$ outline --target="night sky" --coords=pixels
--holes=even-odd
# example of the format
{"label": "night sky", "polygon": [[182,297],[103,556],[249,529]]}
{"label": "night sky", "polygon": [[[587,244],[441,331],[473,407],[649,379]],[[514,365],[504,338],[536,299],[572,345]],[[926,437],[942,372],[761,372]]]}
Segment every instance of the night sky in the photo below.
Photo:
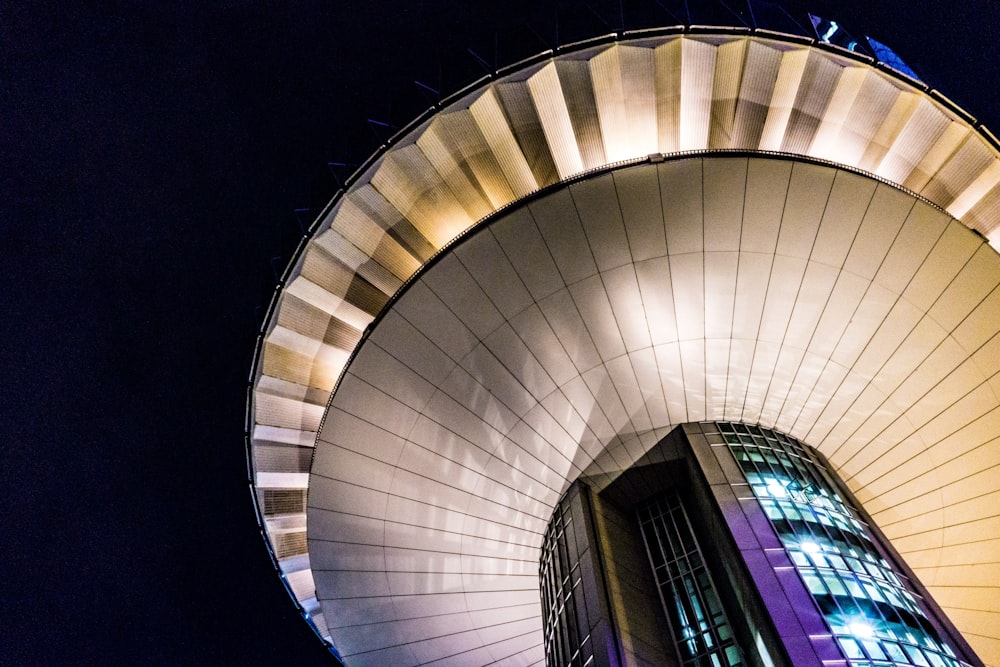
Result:
{"label": "night sky", "polygon": [[[429,88],[450,92],[484,74],[483,64],[506,64],[554,45],[614,30],[623,11],[627,23],[672,22],[656,2],[379,2],[187,4],[139,3],[4,3],[0,8],[0,290],[3,393],[0,406],[0,664],[333,664],[284,591],[258,533],[247,484],[244,441],[245,398],[255,339],[275,282],[302,232],[344,178],[392,133],[376,122],[400,127],[436,100]],[[940,2],[817,2],[785,2],[785,8],[833,16],[890,45],[935,86],[1000,133],[1000,6],[991,0]]]}

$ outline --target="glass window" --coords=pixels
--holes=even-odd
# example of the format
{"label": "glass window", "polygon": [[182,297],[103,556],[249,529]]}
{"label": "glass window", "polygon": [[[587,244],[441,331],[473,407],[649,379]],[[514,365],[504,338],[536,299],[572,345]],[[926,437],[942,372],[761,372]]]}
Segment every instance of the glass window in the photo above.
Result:
{"label": "glass window", "polygon": [[884,641],[880,643],[893,661],[904,663],[908,660],[900,645],[893,642]]}
{"label": "glass window", "polygon": [[680,498],[676,492],[669,492],[645,504],[637,512],[641,530],[651,563],[662,562],[667,566],[663,568],[653,567],[654,576],[665,606],[665,611],[675,635],[675,643],[685,666],[717,665],[721,667],[742,667],[744,663],[716,588],[705,563]]}
{"label": "glass window", "polygon": [[946,664],[944,658],[933,651],[926,651],[925,655],[931,662],[935,667],[945,667]]}
{"label": "glass window", "polygon": [[906,644],[902,644],[903,648],[912,662],[912,664],[918,665],[921,667],[930,667],[930,665],[923,653],[919,648]]}
{"label": "glass window", "polygon": [[869,657],[882,660],[887,659],[887,655],[883,650],[880,642],[869,639],[861,641]]}
{"label": "glass window", "polygon": [[884,599],[881,594],[877,586],[873,583],[868,582],[864,582],[864,588],[867,593],[869,598],[875,601],[881,602],[885,600]]}
{"label": "glass window", "polygon": [[801,567],[808,567],[810,564],[810,562],[806,555],[801,552],[795,551],[790,551],[789,555],[794,565]]}
{"label": "glass window", "polygon": [[915,79],[920,79],[916,72],[912,69],[888,46],[876,40],[869,36],[865,36],[877,59],[895,69]]}
{"label": "glass window", "polygon": [[846,560],[848,564],[850,570],[866,576],[867,572],[863,565],[858,559],[854,558],[847,558]]}
{"label": "glass window", "polygon": [[951,650],[917,618],[924,616],[903,579],[897,576],[873,543],[866,526],[839,493],[824,468],[808,447],[789,437],[758,427],[747,427],[736,424],[718,424],[722,433],[740,433],[724,439],[782,542],[791,561],[813,597],[852,667],[895,663],[923,667],[955,666]]}
{"label": "glass window", "polygon": [[843,558],[838,555],[834,554],[826,554],[826,559],[828,560],[830,567],[839,570],[844,571],[849,569],[846,564]]}
{"label": "glass window", "polygon": [[852,659],[857,659],[865,657],[858,642],[853,639],[845,637],[837,637],[838,642],[842,648],[846,657]]}
{"label": "glass window", "polygon": [[832,573],[824,573],[822,576],[824,582],[827,586],[832,594],[843,596],[847,595],[848,593],[844,585],[836,575]]}
{"label": "glass window", "polygon": [[802,572],[802,576],[809,590],[815,595],[826,595],[827,591],[820,578],[818,575],[810,573]]}

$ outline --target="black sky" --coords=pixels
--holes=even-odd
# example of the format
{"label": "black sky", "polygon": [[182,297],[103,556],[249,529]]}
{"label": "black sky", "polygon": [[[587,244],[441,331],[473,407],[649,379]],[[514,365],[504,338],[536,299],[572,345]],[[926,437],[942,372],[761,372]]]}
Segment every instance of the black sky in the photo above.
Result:
{"label": "black sky", "polygon": [[[401,126],[434,100],[413,81],[449,92],[484,72],[467,48],[489,64],[505,64],[553,45],[613,30],[622,11],[627,21],[663,17],[655,2],[389,2],[111,3],[4,3],[0,10],[0,213],[2,398],[0,406],[0,664],[329,664],[325,651],[299,617],[274,572],[259,536],[247,488],[243,435],[246,384],[256,334],[278,272],[306,226],[351,169],[327,163],[358,164],[387,136],[367,119]],[[817,2],[785,2],[785,7],[838,17],[891,46],[933,84],[1000,132],[1000,8],[990,0],[943,2]]]}

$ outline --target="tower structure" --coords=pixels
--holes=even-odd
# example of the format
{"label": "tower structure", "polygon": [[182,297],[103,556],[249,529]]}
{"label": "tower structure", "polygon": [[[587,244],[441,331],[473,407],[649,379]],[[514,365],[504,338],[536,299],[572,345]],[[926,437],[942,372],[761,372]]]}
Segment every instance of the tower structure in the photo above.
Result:
{"label": "tower structure", "polygon": [[799,441],[769,429],[739,423],[707,422],[678,426],[615,481],[596,494],[583,479],[578,479],[561,499],[545,532],[540,573],[547,665],[718,665],[722,667],[820,664],[979,665],[971,650],[833,475],[821,456]]}
{"label": "tower structure", "polygon": [[[806,443],[841,481],[985,664],[1000,665],[1000,612],[995,603],[1000,557],[1000,259],[994,246],[1000,233],[1000,153],[991,134],[936,92],[883,64],[831,44],[760,30],[679,28],[612,35],[545,54],[497,73],[428,111],[371,159],[318,218],[279,287],[261,337],[247,418],[254,494],[275,564],[310,623],[349,665],[422,664],[539,664],[546,658],[538,572],[548,525],[568,490],[610,494],[679,424],[742,423]],[[858,656],[831,638],[842,663],[877,664],[861,643]],[[813,557],[781,541],[772,546],[790,559]],[[753,635],[745,619],[732,622],[732,635]],[[668,498],[647,517],[674,515]]]}

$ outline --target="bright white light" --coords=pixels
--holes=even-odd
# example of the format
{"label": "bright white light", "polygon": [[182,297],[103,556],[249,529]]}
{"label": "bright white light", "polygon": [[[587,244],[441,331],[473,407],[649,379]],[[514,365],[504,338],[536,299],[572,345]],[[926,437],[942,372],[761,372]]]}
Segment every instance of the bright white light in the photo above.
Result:
{"label": "bright white light", "polygon": [[777,498],[784,498],[788,496],[785,486],[775,480],[769,480],[767,483],[767,489],[770,496]]}
{"label": "bright white light", "polygon": [[872,637],[874,633],[873,629],[869,624],[862,622],[853,622],[849,624],[849,630],[854,637],[865,638]]}
{"label": "bright white light", "polygon": [[820,551],[819,545],[813,542],[807,542],[809,541],[800,543],[800,547],[803,552],[810,553],[816,553]]}

